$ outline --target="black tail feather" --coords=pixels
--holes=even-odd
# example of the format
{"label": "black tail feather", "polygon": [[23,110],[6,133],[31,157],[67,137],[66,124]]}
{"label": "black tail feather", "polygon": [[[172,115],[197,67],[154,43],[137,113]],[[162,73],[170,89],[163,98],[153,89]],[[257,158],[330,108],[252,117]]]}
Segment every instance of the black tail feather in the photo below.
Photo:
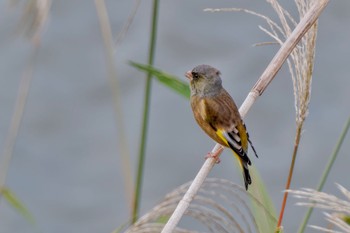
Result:
{"label": "black tail feather", "polygon": [[249,171],[247,164],[242,164],[243,172],[244,183],[245,185],[246,190],[248,190],[248,184],[249,186],[252,182]]}
{"label": "black tail feather", "polygon": [[246,130],[247,134],[247,138],[250,145],[256,157],[258,158],[257,152],[256,151],[251,141],[250,142],[249,134],[246,127],[245,123],[243,123],[244,126]]}
{"label": "black tail feather", "polygon": [[240,148],[239,150],[233,146],[229,141],[228,143],[229,147],[239,156],[241,157],[239,158],[243,160],[242,162],[247,164],[250,165],[251,165],[251,162],[245,151],[244,152],[243,148]]}
{"label": "black tail feather", "polygon": [[257,152],[256,151],[252,143],[249,138],[249,135],[248,137],[248,141],[256,157],[258,158]]}

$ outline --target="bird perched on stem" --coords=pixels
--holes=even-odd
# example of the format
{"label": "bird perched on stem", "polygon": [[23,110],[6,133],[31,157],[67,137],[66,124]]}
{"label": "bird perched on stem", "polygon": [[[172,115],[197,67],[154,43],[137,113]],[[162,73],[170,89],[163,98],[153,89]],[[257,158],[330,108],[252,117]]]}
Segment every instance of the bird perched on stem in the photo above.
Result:
{"label": "bird perched on stem", "polygon": [[257,158],[258,157],[254,148],[249,138],[249,135],[235,103],[232,98],[222,86],[222,81],[220,77],[220,71],[215,68],[208,65],[198,65],[190,71],[186,72],[185,76],[190,80],[191,98],[191,105],[195,119],[199,125],[213,140],[222,145],[231,149],[238,160],[243,173],[244,182],[246,190],[251,183],[251,179],[248,166],[252,164],[247,154],[249,142]]}

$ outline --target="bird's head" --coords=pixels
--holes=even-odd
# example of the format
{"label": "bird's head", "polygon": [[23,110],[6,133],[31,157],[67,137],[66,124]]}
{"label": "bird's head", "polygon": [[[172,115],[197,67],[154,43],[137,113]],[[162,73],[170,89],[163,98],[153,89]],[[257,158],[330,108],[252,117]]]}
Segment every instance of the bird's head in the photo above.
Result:
{"label": "bird's head", "polygon": [[219,92],[222,88],[222,82],[220,76],[220,71],[215,68],[208,65],[198,65],[191,70],[187,72],[186,72],[185,76],[190,80],[191,96],[195,95],[204,96],[211,96],[219,93]]}

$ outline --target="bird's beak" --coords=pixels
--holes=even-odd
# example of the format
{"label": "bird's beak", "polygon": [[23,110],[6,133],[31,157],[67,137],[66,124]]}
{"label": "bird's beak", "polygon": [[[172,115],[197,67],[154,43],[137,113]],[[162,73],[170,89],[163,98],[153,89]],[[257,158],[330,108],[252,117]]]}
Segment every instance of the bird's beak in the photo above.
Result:
{"label": "bird's beak", "polygon": [[192,76],[192,73],[193,72],[189,71],[185,73],[185,75],[191,82],[193,78]]}

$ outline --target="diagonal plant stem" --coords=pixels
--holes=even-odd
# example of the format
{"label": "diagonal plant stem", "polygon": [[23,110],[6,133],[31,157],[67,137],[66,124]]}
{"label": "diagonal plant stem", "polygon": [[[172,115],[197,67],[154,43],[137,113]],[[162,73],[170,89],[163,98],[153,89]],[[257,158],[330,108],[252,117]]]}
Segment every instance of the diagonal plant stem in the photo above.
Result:
{"label": "diagonal plant stem", "polygon": [[[292,157],[292,159],[290,167],[286,185],[285,190],[288,190],[290,187],[291,182],[293,174],[294,168],[295,163],[298,149],[301,136],[302,128],[303,124],[302,123],[297,126],[295,139],[293,152]],[[283,198],[282,204],[278,221],[277,225],[277,229],[276,232],[279,232],[280,227],[281,229],[281,224],[283,219],[285,208],[288,196],[288,192],[285,192]]]}
{"label": "diagonal plant stem", "polygon": [[[322,190],[326,180],[333,165],[336,159],[340,149],[350,127],[350,117],[349,117],[345,125],[339,138],[332,154],[327,164],[322,176],[320,180],[320,182],[317,188],[317,192]],[[309,207],[309,208],[298,231],[298,233],[303,233],[305,229],[309,219],[312,213],[314,208],[313,207]]]}
{"label": "diagonal plant stem", "polygon": [[130,14],[125,24],[124,24],[122,29],[118,34],[116,38],[116,42],[115,43],[117,47],[122,41],[126,35],[133,21],[141,3],[141,0],[136,0],[135,3],[135,5]]}
{"label": "diagonal plant stem", "polygon": [[[251,107],[258,97],[262,94],[269,84],[274,78],[289,55],[304,35],[311,27],[315,22],[326,6],[329,0],[318,0],[320,1],[315,1],[315,3],[304,16],[294,30],[286,40],[267,67],[250,92],[240,108],[240,115],[244,118]],[[216,159],[212,158],[208,158],[205,162],[186,193],[178,205],[163,229],[161,233],[169,233],[173,232],[189,205],[189,204],[197,193],[213,166],[215,165]],[[220,155],[220,154],[222,146],[217,143],[211,152]]]}
{"label": "diagonal plant stem", "polygon": [[113,98],[114,110],[116,117],[116,122],[118,141],[118,146],[120,149],[121,167],[124,178],[125,186],[125,195],[129,203],[131,203],[132,187],[132,182],[130,155],[128,146],[124,127],[120,93],[120,87],[117,76],[114,53],[114,48],[112,36],[111,28],[107,11],[104,0],[95,0],[95,4],[101,30],[101,32],[104,42],[105,51],[107,66],[109,82],[111,89]]}
{"label": "diagonal plant stem", "polygon": [[[7,173],[13,156],[13,152],[15,145],[18,133],[19,132],[29,92],[33,76],[34,68],[38,56],[40,45],[40,36],[33,39],[34,46],[33,47],[33,52],[30,59],[28,64],[23,73],[18,91],[17,99],[15,104],[14,111],[11,121],[10,127],[6,139],[4,146],[3,153],[3,161],[1,164],[0,185],[0,189],[4,188],[6,181]],[[1,194],[0,199],[1,201]]]}
{"label": "diagonal plant stem", "polygon": [[[138,164],[135,191],[133,200],[132,219],[132,224],[136,221],[138,217],[139,208],[141,195],[143,174],[144,166],[146,145],[148,124],[150,102],[152,74],[149,72],[147,76],[145,90],[144,102],[143,119],[142,127],[141,132],[141,139],[139,151]],[[152,66],[154,62],[156,41],[157,28],[158,14],[158,10],[159,0],[153,0],[152,25],[150,41],[149,47],[149,51],[148,64]]]}

